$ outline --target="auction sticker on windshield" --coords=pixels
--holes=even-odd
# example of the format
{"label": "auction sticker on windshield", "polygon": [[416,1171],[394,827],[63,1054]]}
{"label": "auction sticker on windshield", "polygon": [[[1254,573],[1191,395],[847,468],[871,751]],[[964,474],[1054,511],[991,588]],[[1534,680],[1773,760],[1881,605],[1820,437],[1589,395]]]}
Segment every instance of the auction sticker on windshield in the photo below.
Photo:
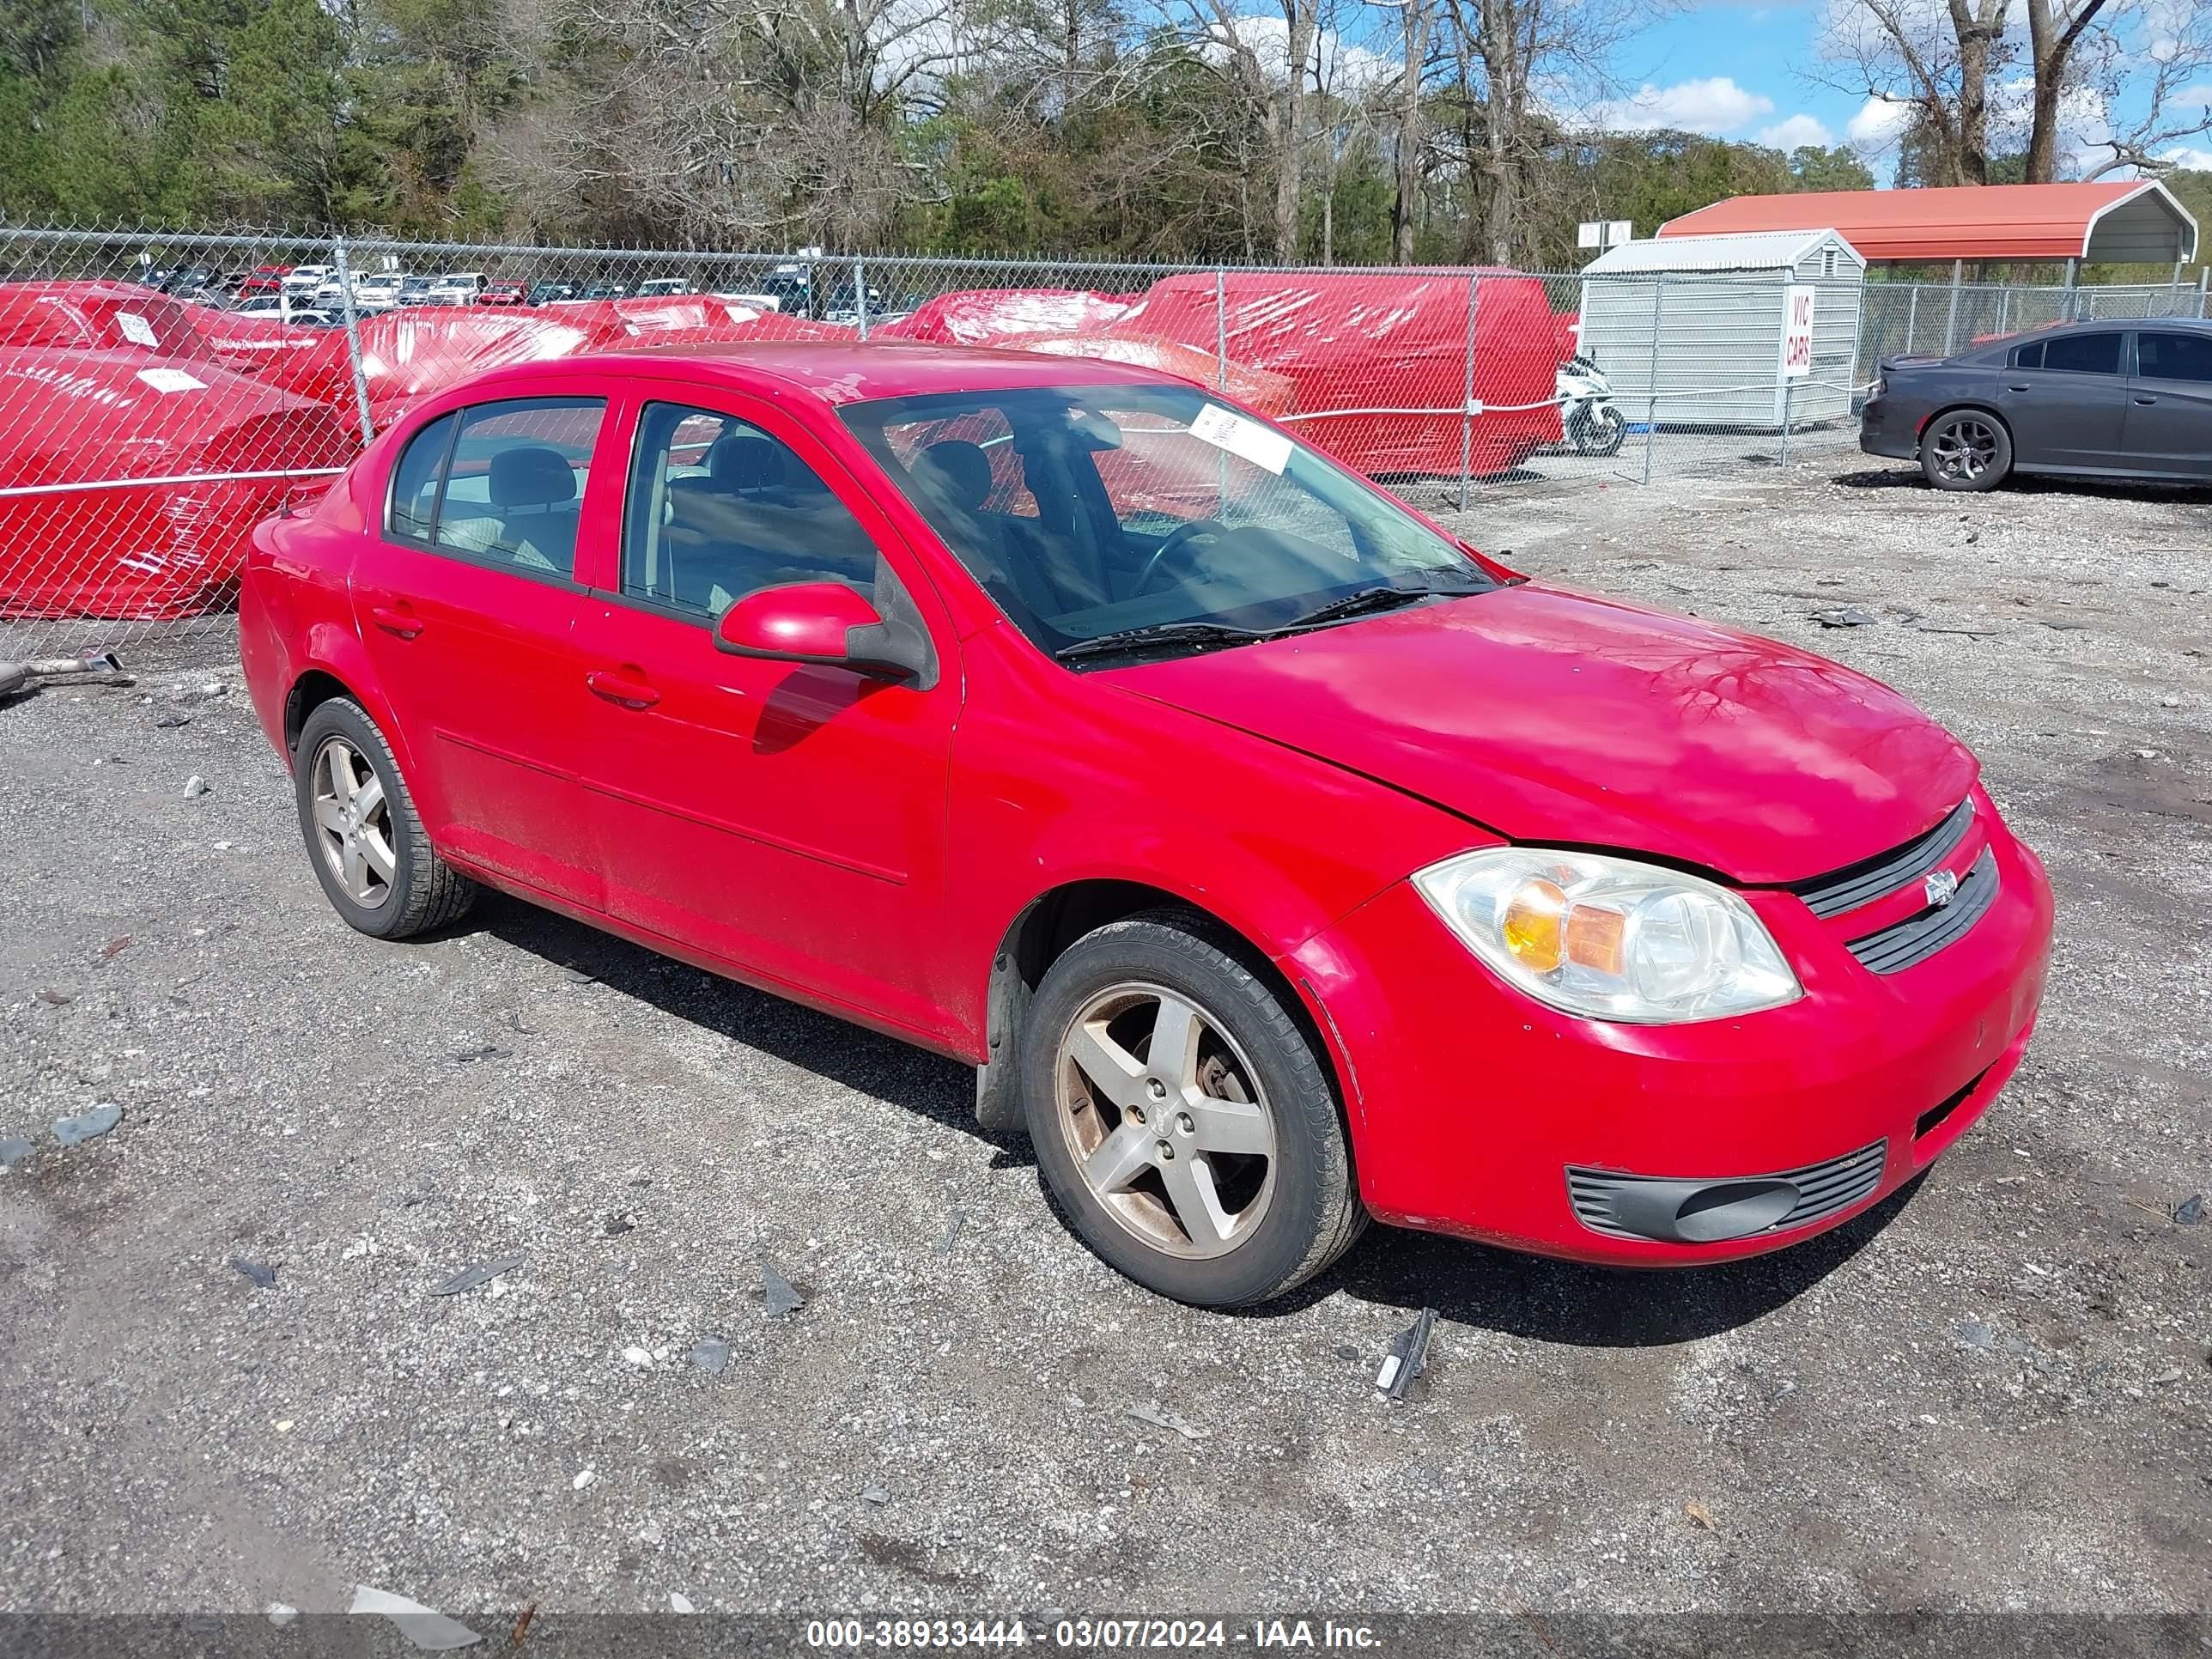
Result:
{"label": "auction sticker on windshield", "polygon": [[1208,444],[1247,460],[1278,476],[1283,474],[1292,451],[1291,440],[1222,406],[1208,404],[1191,422],[1189,432]]}

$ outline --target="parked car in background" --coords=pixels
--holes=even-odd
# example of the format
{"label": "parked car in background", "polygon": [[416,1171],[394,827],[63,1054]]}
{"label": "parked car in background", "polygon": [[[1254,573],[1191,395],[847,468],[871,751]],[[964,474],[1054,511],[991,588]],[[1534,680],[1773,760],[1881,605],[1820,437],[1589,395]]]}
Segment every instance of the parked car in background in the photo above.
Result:
{"label": "parked car in background", "polygon": [[307,297],[286,292],[270,293],[263,292],[239,299],[230,308],[240,315],[273,317],[289,321],[314,308]]}
{"label": "parked car in background", "polygon": [[781,295],[764,293],[745,293],[715,290],[708,297],[735,302],[763,313],[781,311]]}
{"label": "parked car in background", "polygon": [[[258,720],[290,769],[305,857],[343,920],[383,939],[450,926],[485,884],[977,1066],[977,1115],[991,1128],[1024,1127],[1062,1212],[1101,1258],[1158,1292],[1202,1305],[1265,1301],[1321,1272],[1370,1218],[1587,1261],[1651,1267],[1731,1260],[1811,1238],[1913,1182],[1981,1115],[2021,1060],[2039,1009],[2053,912],[2041,864],[2003,823],[1963,745],[1894,690],[1790,646],[1525,578],[1482,556],[1285,428],[1160,369],[969,347],[781,342],[744,352],[638,350],[499,368],[432,395],[386,429],[310,512],[261,525],[242,580],[239,648]],[[830,1204],[881,1175],[860,1165]]]}
{"label": "parked car in background", "polygon": [[425,275],[403,276],[394,297],[395,307],[406,307],[422,305],[428,300],[439,279],[435,276]]}
{"label": "parked car in background", "polygon": [[2015,472],[2086,475],[2168,481],[2212,480],[2212,323],[2184,319],[2076,323],[2008,337],[1946,358],[1902,356],[1885,360],[1863,415],[1861,448],[1869,454],[1918,461],[1929,483],[1949,491],[1991,489]]}
{"label": "parked car in background", "polygon": [[562,282],[541,281],[530,285],[526,303],[533,307],[574,300],[579,296],[576,285]]}
{"label": "parked car in background", "polygon": [[524,285],[517,283],[488,283],[477,296],[477,303],[486,306],[519,307],[524,305],[528,298],[528,291]]}
{"label": "parked car in background", "polygon": [[666,297],[694,295],[698,291],[695,284],[687,279],[679,277],[657,277],[644,280],[636,286],[637,297]]}
{"label": "parked car in background", "polygon": [[283,291],[295,295],[311,295],[336,276],[332,267],[319,264],[296,266],[284,275],[280,284]]}
{"label": "parked car in background", "polygon": [[486,284],[487,278],[481,272],[449,272],[437,276],[429,291],[429,297],[449,303],[474,304]]}
{"label": "parked car in background", "polygon": [[631,292],[628,284],[616,281],[593,281],[585,284],[575,296],[586,301],[626,298]]}
{"label": "parked car in background", "polygon": [[285,277],[289,275],[293,268],[286,265],[265,264],[255,268],[244,275],[237,284],[237,292],[242,296],[273,294],[280,291]]}
{"label": "parked car in background", "polygon": [[359,276],[355,281],[355,303],[357,311],[375,312],[391,309],[397,303],[404,279],[399,273],[379,272]]}

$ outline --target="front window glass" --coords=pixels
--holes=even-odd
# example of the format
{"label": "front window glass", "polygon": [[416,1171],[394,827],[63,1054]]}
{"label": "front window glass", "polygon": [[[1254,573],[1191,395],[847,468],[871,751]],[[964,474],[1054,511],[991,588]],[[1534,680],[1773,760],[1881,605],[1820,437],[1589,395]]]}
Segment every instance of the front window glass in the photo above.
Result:
{"label": "front window glass", "polygon": [[1375,493],[1322,455],[1192,386],[1133,386],[969,392],[857,404],[841,411],[848,425],[1011,619],[1039,647],[1072,660],[1108,661],[1115,653],[1200,649],[1358,614],[1486,590],[1495,584],[1457,544]]}
{"label": "front window glass", "polygon": [[623,527],[623,592],[711,618],[738,599],[766,586],[825,580],[846,583],[865,596],[872,595],[878,557],[872,538],[821,477],[786,443],[735,416],[672,403],[651,403],[643,409],[634,452]]}
{"label": "front window glass", "polygon": [[2137,335],[2138,373],[2142,377],[2212,384],[2212,333],[2154,332],[2146,331]]}

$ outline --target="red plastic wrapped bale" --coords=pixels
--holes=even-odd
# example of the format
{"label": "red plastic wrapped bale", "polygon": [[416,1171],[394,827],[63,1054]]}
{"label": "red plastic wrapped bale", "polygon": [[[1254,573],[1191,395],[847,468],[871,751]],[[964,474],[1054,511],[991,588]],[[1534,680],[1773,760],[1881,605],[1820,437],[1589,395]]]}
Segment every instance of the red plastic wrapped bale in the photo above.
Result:
{"label": "red plastic wrapped bale", "polygon": [[[1109,325],[1110,334],[1166,337],[1210,352],[1221,343],[1230,362],[1281,374],[1295,386],[1298,434],[1369,476],[1456,475],[1463,459],[1478,477],[1507,471],[1562,434],[1554,392],[1559,335],[1542,283],[1522,272],[1486,268],[1441,274],[1233,272],[1170,276],[1155,285],[1138,305]],[[1468,398],[1468,354],[1471,333],[1474,349],[1473,397],[1480,408],[1469,426],[1459,412]],[[1225,307],[1225,320],[1217,315],[1217,279]],[[1438,414],[1390,414],[1394,410],[1438,410]],[[1470,320],[1470,278],[1478,295]]]}
{"label": "red plastic wrapped bale", "polygon": [[99,350],[0,346],[0,616],[169,619],[199,613],[225,601],[239,574],[253,524],[277,509],[299,473],[344,465],[356,452],[353,435],[335,410],[202,358],[162,359],[138,348]]}
{"label": "red plastic wrapped bale", "polygon": [[969,345],[999,345],[1016,337],[1097,335],[1130,312],[1137,296],[1069,289],[975,289],[954,292],[928,299],[905,318],[871,331],[871,337]]}
{"label": "red plastic wrapped bale", "polygon": [[145,353],[164,359],[206,360],[217,354],[198,327],[196,315],[208,308],[184,305],[156,291],[133,284],[106,281],[40,280],[0,283],[0,348],[37,348],[82,350],[110,349]]}

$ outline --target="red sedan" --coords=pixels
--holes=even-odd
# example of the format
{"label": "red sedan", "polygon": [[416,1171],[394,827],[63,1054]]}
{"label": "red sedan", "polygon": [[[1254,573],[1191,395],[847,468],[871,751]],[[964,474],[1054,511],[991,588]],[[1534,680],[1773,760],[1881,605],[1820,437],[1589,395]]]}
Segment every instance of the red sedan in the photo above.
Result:
{"label": "red sedan", "polygon": [[1105,1261],[1165,1295],[1212,1305],[1269,1298],[1322,1269],[1373,1218],[1545,1253],[1639,1267],[1715,1261],[1800,1241],[1864,1209],[1925,1168],[1997,1094],[2027,1043],[2045,972],[2052,906],[2039,862],[2002,823],[1964,747],[1894,691],[1790,647],[1516,576],[1267,421],[1158,372],[1106,362],[908,344],[786,343],[633,351],[493,371],[428,401],[377,440],[311,514],[262,526],[243,584],[240,652],[261,720],[291,767],[309,860],[332,904],[356,929],[393,939],[453,923],[483,884],[975,1066],[982,1124],[1025,1130],[1072,1224]]}

